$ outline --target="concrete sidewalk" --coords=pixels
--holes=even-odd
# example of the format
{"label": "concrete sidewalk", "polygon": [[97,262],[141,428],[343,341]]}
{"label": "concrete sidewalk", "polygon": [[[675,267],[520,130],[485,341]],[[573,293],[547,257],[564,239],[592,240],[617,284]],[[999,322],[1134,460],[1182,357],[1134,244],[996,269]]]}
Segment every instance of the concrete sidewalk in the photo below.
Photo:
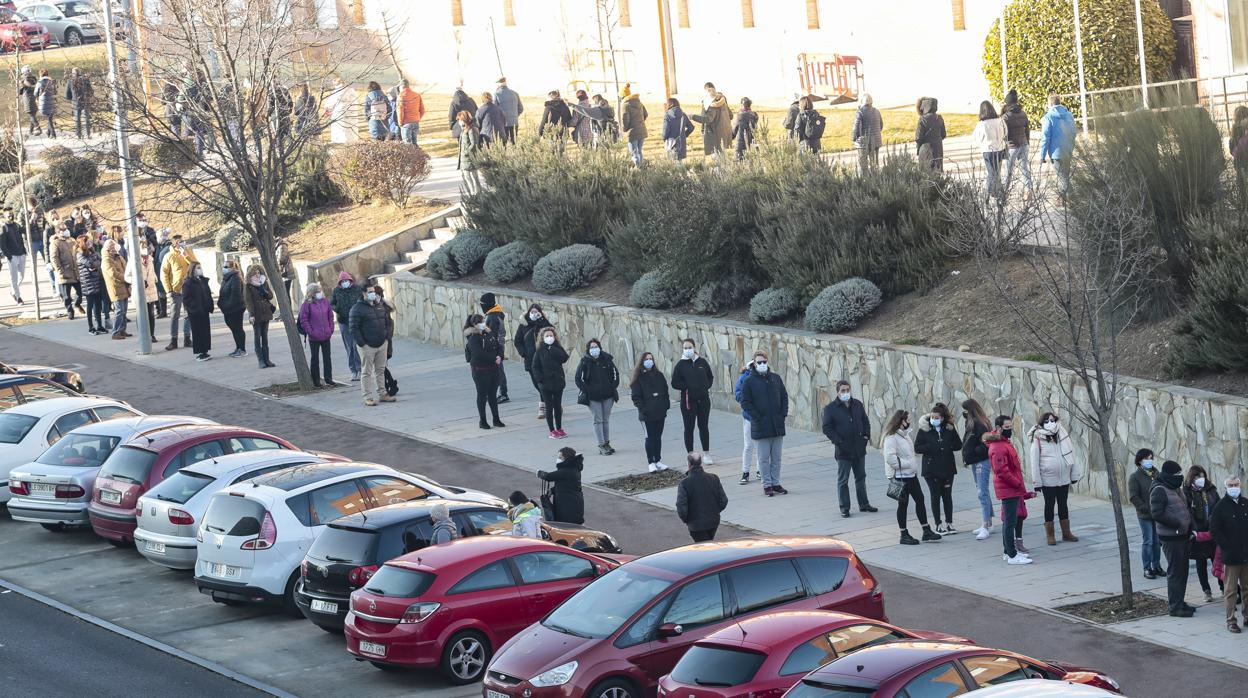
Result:
{"label": "concrete sidewalk", "polygon": [[[1119,586],[1112,512],[1106,501],[1072,496],[1072,522],[1081,542],[1047,547],[1043,538],[1041,503],[1033,499],[1025,537],[1036,564],[1010,567],[1003,562],[999,525],[988,540],[978,542],[968,532],[979,524],[979,505],[970,473],[962,469],[954,486],[955,522],[962,533],[922,546],[899,546],[894,503],[886,497],[881,456],[873,449],[867,459],[868,490],[878,513],[841,518],[836,503],[835,462],[823,435],[790,429],[785,442],[782,481],[792,494],[767,499],[757,481],[739,487],[743,422],[738,414],[715,410],[711,416],[713,471],[722,478],[730,499],[724,521],[763,532],[836,535],[853,544],[866,562],[988,597],[1047,611],[1069,603],[1113,595]],[[519,363],[505,363],[512,401],[500,409],[506,429],[479,430],[472,385],[461,351],[399,339],[390,366],[400,386],[397,403],[365,408],[357,384],[284,400],[288,403],[394,432],[531,471],[552,468],[558,447],[571,446],[586,454],[585,484],[590,485],[619,475],[646,472],[642,436],[636,413],[626,398],[618,404],[611,420],[614,457],[598,456],[589,411],[575,403],[575,386],[564,393],[566,441],[549,440],[545,423],[536,420],[536,393]],[[269,333],[275,369],[259,370],[253,357],[226,359],[233,345],[219,317],[214,316],[213,361],[199,363],[186,348],[139,357],[135,340],[120,342],[88,335],[83,320],[47,322],[15,328],[22,333],[135,362],[167,369],[218,385],[247,389],[295,380],[282,330],[276,322]],[[1163,616],[1105,627],[1115,632],[1248,668],[1248,653],[1242,637],[1226,633],[1220,600],[1206,605],[1193,572],[1187,600],[1201,609],[1193,619]],[[664,461],[673,466],[683,465],[684,453],[679,413],[669,413],[663,446]],[[637,496],[656,505],[655,516],[674,516],[675,490],[668,488]],[[1143,579],[1133,545],[1134,588],[1165,596],[1165,581]],[[349,379],[344,350],[337,336],[333,342],[334,380]],[[1139,538],[1133,516],[1128,514],[1127,529],[1134,542]],[[156,330],[163,341],[168,335],[167,321]],[[918,532],[912,507],[909,519],[911,533]],[[534,476],[531,497],[541,489]],[[405,467],[420,470],[420,463],[403,463]],[[586,522],[592,525],[596,515],[590,510]]]}

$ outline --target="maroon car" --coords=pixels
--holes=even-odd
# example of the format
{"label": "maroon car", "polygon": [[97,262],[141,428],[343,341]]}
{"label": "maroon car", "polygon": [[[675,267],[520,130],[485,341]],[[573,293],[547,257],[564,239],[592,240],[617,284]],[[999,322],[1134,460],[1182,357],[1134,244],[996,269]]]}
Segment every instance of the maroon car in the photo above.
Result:
{"label": "maroon car", "polygon": [[50,35],[43,25],[30,20],[22,14],[6,7],[0,7],[0,52],[41,50],[49,45]]}
{"label": "maroon car", "polygon": [[844,613],[821,611],[782,611],[751,618],[725,628],[696,643],[687,651],[669,674],[660,680],[658,694],[691,698],[726,698],[747,695],[756,698],[778,698],[810,671],[847,654],[881,643],[919,639],[971,643],[970,639],[931,631],[903,629],[886,623]]}
{"label": "maroon car", "polygon": [[790,698],[896,698],[904,696],[955,696],[992,685],[1029,679],[1049,679],[1089,685],[1120,694],[1118,683],[1110,677],[1094,670],[1034,659],[1014,652],[971,645],[916,641],[891,643],[865,648],[847,657],[835,660],[808,674],[784,695]]}
{"label": "maroon car", "polygon": [[744,619],[778,610],[835,610],[886,621],[881,588],[848,543],[832,538],[796,536],[750,538],[690,545],[636,559],[593,581],[540,621],[514,637],[499,650],[485,677],[484,688],[486,698],[543,698],[547,697],[636,698],[654,695],[660,677],[668,674],[691,645]]}
{"label": "maroon car", "polygon": [[113,451],[101,466],[96,480],[94,493],[88,507],[88,517],[94,532],[118,547],[132,544],[137,523],[135,511],[139,498],[149,489],[186,466],[199,461],[231,453],[268,449],[295,449],[293,445],[285,440],[259,431],[232,426],[181,424],[139,434]]}

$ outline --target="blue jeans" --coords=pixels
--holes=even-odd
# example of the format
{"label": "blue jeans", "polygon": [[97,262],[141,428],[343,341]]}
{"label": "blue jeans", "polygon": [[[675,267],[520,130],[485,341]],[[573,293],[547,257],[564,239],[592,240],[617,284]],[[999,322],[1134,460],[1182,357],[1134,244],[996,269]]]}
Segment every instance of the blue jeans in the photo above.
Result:
{"label": "blue jeans", "polygon": [[90,111],[86,107],[75,105],[74,110],[76,135],[81,138],[85,129],[85,135],[89,138],[91,134],[91,128]]}
{"label": "blue jeans", "polygon": [[402,125],[401,130],[402,138],[403,142],[415,145],[417,144],[417,138],[420,131],[420,123],[417,122]]}
{"label": "blue jeans", "polygon": [[635,140],[631,139],[628,142],[628,149],[632,160],[635,165],[640,166],[643,160],[642,149],[644,143],[644,139]]}
{"label": "blue jeans", "polygon": [[993,509],[991,491],[991,466],[989,460],[971,465],[977,489],[979,501],[981,506],[982,523],[990,522],[993,517]]}
{"label": "blue jeans", "polygon": [[983,158],[985,165],[985,197],[998,197],[1001,185],[1000,180],[1000,165],[1004,151],[998,152],[984,153]]}
{"label": "blue jeans", "polygon": [[361,370],[361,361],[358,348],[351,333],[348,323],[338,322],[340,336],[346,349],[349,369],[353,375],[358,374]]}
{"label": "blue jeans", "polygon": [[1141,532],[1142,538],[1141,555],[1143,568],[1145,571],[1160,568],[1160,547],[1154,521],[1137,517]]}
{"label": "blue jeans", "polygon": [[369,120],[369,132],[371,137],[375,140],[386,140],[389,134],[388,124],[382,120]]}
{"label": "blue jeans", "polygon": [[127,320],[126,315],[128,303],[128,299],[123,300],[118,300],[114,302],[114,313],[112,335],[117,336],[126,331],[127,325]]}
{"label": "blue jeans", "polygon": [[1008,158],[1006,164],[1006,175],[1005,179],[1007,187],[1013,183],[1014,171],[1016,167],[1021,171],[1024,185],[1029,192],[1032,188],[1032,180],[1029,161],[1029,144],[1025,143],[1020,146],[1008,149]]}

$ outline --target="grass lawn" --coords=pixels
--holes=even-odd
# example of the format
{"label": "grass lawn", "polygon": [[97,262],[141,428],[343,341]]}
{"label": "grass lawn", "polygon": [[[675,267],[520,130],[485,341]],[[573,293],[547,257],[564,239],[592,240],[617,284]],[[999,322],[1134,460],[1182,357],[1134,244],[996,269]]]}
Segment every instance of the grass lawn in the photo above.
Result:
{"label": "grass lawn", "polygon": [[[15,73],[20,56],[21,65],[29,65],[36,75],[45,68],[58,83],[58,97],[63,98],[65,84],[64,80],[70,69],[75,67],[86,69],[92,78],[97,90],[97,100],[108,100],[108,94],[104,88],[107,71],[106,49],[103,42],[75,47],[59,48],[15,54],[11,53],[0,56],[0,95],[9,95],[9,107],[0,111],[0,124],[11,126],[14,122],[14,111],[12,98],[16,93]],[[72,132],[72,113],[67,104],[58,110],[58,130],[69,126]],[[26,117],[22,114],[23,124]]]}

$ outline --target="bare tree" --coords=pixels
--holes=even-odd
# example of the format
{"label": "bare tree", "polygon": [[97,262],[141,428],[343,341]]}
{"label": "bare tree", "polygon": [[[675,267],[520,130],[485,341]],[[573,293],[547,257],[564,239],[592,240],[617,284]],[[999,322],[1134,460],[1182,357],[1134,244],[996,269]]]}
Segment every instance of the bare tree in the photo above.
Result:
{"label": "bare tree", "polygon": [[[141,142],[146,157],[133,165],[163,182],[180,206],[229,222],[249,235],[269,279],[281,280],[276,252],[279,205],[302,152],[316,147],[334,118],[319,105],[378,69],[382,52],[360,41],[348,43],[337,33],[320,32],[293,8],[294,3],[275,3],[270,0],[165,0],[159,21],[145,24],[149,72],[163,99],[148,101],[138,84],[123,85],[129,108],[126,131]],[[275,293],[300,387],[311,390],[312,385],[290,297],[281,291]],[[307,86],[309,93],[292,96],[290,86]]]}

